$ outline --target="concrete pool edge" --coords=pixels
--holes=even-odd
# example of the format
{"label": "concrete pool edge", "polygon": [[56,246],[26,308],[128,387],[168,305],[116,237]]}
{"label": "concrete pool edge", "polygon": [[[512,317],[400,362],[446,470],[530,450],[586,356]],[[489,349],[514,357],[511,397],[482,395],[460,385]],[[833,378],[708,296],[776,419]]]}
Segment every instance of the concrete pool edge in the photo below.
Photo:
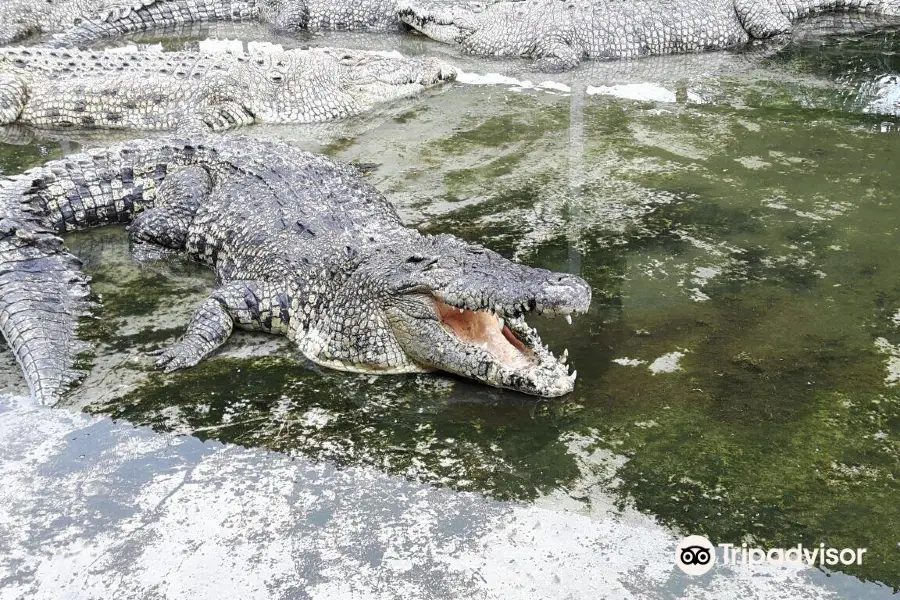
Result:
{"label": "concrete pool edge", "polygon": [[793,567],[715,568],[706,575],[693,579],[673,569],[677,535],[635,511],[591,517],[523,504],[508,503],[411,482],[367,468],[336,469],[328,463],[150,431],[106,418],[34,406],[23,397],[0,398],[0,598],[273,598],[453,598],[681,598],[840,598],[839,587],[859,588],[865,585],[843,575],[826,579],[820,571]]}

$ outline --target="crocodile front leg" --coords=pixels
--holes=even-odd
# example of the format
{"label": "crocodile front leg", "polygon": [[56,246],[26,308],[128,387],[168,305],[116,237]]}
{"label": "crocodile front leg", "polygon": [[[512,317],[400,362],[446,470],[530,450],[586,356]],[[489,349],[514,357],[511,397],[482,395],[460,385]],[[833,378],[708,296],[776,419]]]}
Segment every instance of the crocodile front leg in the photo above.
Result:
{"label": "crocodile front leg", "polygon": [[159,356],[155,365],[166,372],[193,366],[209,356],[226,342],[235,326],[247,329],[278,333],[286,333],[289,322],[288,309],[290,305],[288,296],[269,283],[249,281],[232,281],[217,289],[201,306],[193,316],[184,336],[171,347],[154,353]]}
{"label": "crocodile front leg", "polygon": [[160,246],[165,249],[180,250],[185,247],[189,227],[203,200],[208,197],[212,186],[210,175],[202,166],[192,166],[183,168],[167,176],[157,189],[154,208],[145,211],[136,216],[129,228],[131,240],[133,247]]}
{"label": "crocodile front leg", "polygon": [[13,74],[4,73],[0,75],[0,125],[10,124],[18,120],[24,108],[27,97],[27,89],[25,83]]}
{"label": "crocodile front leg", "polygon": [[535,49],[535,53],[538,57],[534,66],[541,72],[553,73],[562,72],[572,69],[578,66],[581,61],[583,56],[583,52],[577,51],[574,47],[564,40],[552,38],[540,41]]}
{"label": "crocodile front leg", "polygon": [[235,101],[225,101],[213,104],[200,109],[193,110],[189,109],[177,118],[175,129],[179,135],[207,134],[211,132],[221,132],[234,128],[253,124],[256,120],[255,116],[241,104]]}

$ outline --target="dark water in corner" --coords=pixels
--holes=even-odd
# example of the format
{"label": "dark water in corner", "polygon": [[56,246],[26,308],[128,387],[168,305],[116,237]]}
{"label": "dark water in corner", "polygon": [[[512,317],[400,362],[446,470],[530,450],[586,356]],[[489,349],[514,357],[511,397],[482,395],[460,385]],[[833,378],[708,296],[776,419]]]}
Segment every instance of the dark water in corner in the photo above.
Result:
{"label": "dark water in corner", "polygon": [[[542,401],[439,376],[371,378],[310,369],[280,345],[266,356],[226,355],[174,376],[151,374],[139,354],[178,334],[189,308],[207,292],[210,278],[181,267],[156,272],[129,264],[125,233],[109,229],[72,237],[71,246],[83,255],[107,306],[89,335],[99,342],[98,356],[127,355],[138,360],[117,364],[116,378],[130,371],[136,383],[120,392],[92,389],[90,380],[72,402],[140,424],[351,464],[368,464],[399,475],[504,499],[568,498],[588,510],[596,503],[632,504],[675,528],[719,542],[775,547],[796,546],[868,547],[867,561],[845,571],[874,585],[853,587],[855,596],[900,588],[900,356],[900,204],[900,119],[889,110],[900,86],[890,78],[898,67],[899,35],[867,33],[840,38],[804,40],[738,74],[716,72],[653,85],[673,92],[674,102],[624,99],[613,94],[561,95],[497,86],[458,86],[323,143],[313,130],[269,128],[255,134],[278,135],[344,159],[379,163],[369,178],[400,206],[404,218],[430,232],[451,232],[531,264],[584,275],[595,291],[591,312],[573,323],[534,319],[546,342],[558,351],[567,346],[580,378],[575,392],[563,401]],[[38,141],[0,147],[1,172],[12,173],[80,146],[39,136]],[[245,336],[233,345],[253,345]]]}

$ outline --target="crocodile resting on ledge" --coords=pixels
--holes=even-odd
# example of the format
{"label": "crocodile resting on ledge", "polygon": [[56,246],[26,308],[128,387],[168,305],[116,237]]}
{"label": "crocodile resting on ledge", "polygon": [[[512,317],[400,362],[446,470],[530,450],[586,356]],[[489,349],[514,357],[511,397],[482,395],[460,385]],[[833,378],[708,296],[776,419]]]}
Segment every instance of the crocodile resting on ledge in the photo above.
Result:
{"label": "crocodile resting on ledge", "polygon": [[571,69],[584,58],[614,59],[735,48],[753,39],[763,39],[790,34],[793,23],[818,13],[834,11],[900,16],[900,0],[587,0],[529,0],[488,3],[457,1],[452,3],[430,0],[399,0],[399,15],[405,23],[435,40],[459,46],[463,51],[478,55],[535,58],[543,70]]}
{"label": "crocodile resting on ledge", "polygon": [[0,124],[19,123],[40,127],[143,129],[221,130],[257,122],[280,123],[304,123],[323,122],[360,114],[381,103],[406,97],[455,78],[455,69],[433,58],[406,58],[396,54],[327,48],[301,49],[241,55],[219,52],[129,52],[58,50],[0,47]]}
{"label": "crocodile resting on ledge", "polygon": [[[294,33],[300,31],[362,31],[375,32],[402,31],[405,27],[399,18],[397,0],[58,0],[46,3],[35,0],[5,0],[0,5],[0,44],[10,43],[38,33],[55,34],[44,42],[53,47],[83,47],[102,40],[132,33],[158,30],[190,24],[227,21],[238,22],[254,21],[267,24],[277,31]],[[494,2],[499,0],[482,0],[482,2]],[[456,0],[439,0],[451,3]]]}
{"label": "crocodile resting on ledge", "polygon": [[449,235],[425,235],[403,226],[392,205],[351,166],[280,143],[208,136],[192,140],[138,140],[75,154],[0,181],[0,328],[22,367],[34,398],[53,404],[80,374],[74,365],[84,346],[76,336],[78,317],[90,310],[87,282],[76,258],[66,251],[58,234],[87,227],[131,221],[131,242],[159,253],[179,251],[214,268],[219,286],[195,313],[183,337],[160,354],[157,365],[167,371],[195,365],[225,343],[235,326],[288,336],[306,358],[319,365],[352,372],[386,374],[443,370],[496,386],[542,396],[559,396],[572,391],[576,374],[548,350],[523,316],[530,312],[558,315],[586,312],[592,299],[589,285],[579,277],[521,265],[487,249]]}
{"label": "crocodile resting on ledge", "polygon": [[104,38],[182,24],[218,21],[260,21],[285,31],[338,29],[377,31],[398,30],[401,24],[397,17],[395,0],[52,0],[4,0],[0,6],[0,45],[22,40],[34,34],[61,34],[60,44],[89,43]]}

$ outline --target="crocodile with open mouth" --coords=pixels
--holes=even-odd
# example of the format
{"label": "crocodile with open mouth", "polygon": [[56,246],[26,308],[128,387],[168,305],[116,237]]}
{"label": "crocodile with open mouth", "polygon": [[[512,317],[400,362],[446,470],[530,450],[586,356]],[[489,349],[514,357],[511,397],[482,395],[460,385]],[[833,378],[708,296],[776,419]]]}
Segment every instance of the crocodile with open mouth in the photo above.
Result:
{"label": "crocodile with open mouth", "polygon": [[257,122],[280,123],[305,123],[324,122],[360,114],[376,105],[412,95],[455,78],[455,69],[433,58],[406,58],[398,54],[329,48],[299,49],[234,55],[226,52],[139,52],[56,50],[15,47],[0,49],[0,124],[18,123],[47,128],[171,129],[217,131]]}
{"label": "crocodile with open mouth", "polygon": [[791,33],[793,23],[819,13],[830,11],[858,12],[867,14],[900,16],[900,0],[529,0],[489,2],[430,0],[400,0],[398,7],[401,20],[432,39],[457,46],[467,53],[490,56],[525,57],[536,59],[543,70],[561,70],[574,67],[584,58],[614,59],[735,48],[751,40],[785,36]]}
{"label": "crocodile with open mouth", "polygon": [[446,371],[496,386],[542,396],[559,396],[572,391],[576,375],[566,365],[567,353],[556,358],[525,319],[527,313],[568,316],[588,310],[592,290],[581,277],[517,264],[492,251],[449,235],[427,235],[403,226],[392,205],[351,166],[280,143],[233,137],[199,136],[190,140],[137,140],[68,156],[0,181],[0,329],[17,357],[34,397],[45,403],[56,402],[79,376],[75,361],[84,347],[77,335],[78,317],[91,309],[87,280],[57,234],[91,226],[130,222],[132,244],[157,253],[180,251],[214,269],[220,285],[197,310],[182,338],[159,354],[157,365],[167,371],[192,366],[216,351],[237,327],[285,335],[315,364],[346,371],[381,374]]}

